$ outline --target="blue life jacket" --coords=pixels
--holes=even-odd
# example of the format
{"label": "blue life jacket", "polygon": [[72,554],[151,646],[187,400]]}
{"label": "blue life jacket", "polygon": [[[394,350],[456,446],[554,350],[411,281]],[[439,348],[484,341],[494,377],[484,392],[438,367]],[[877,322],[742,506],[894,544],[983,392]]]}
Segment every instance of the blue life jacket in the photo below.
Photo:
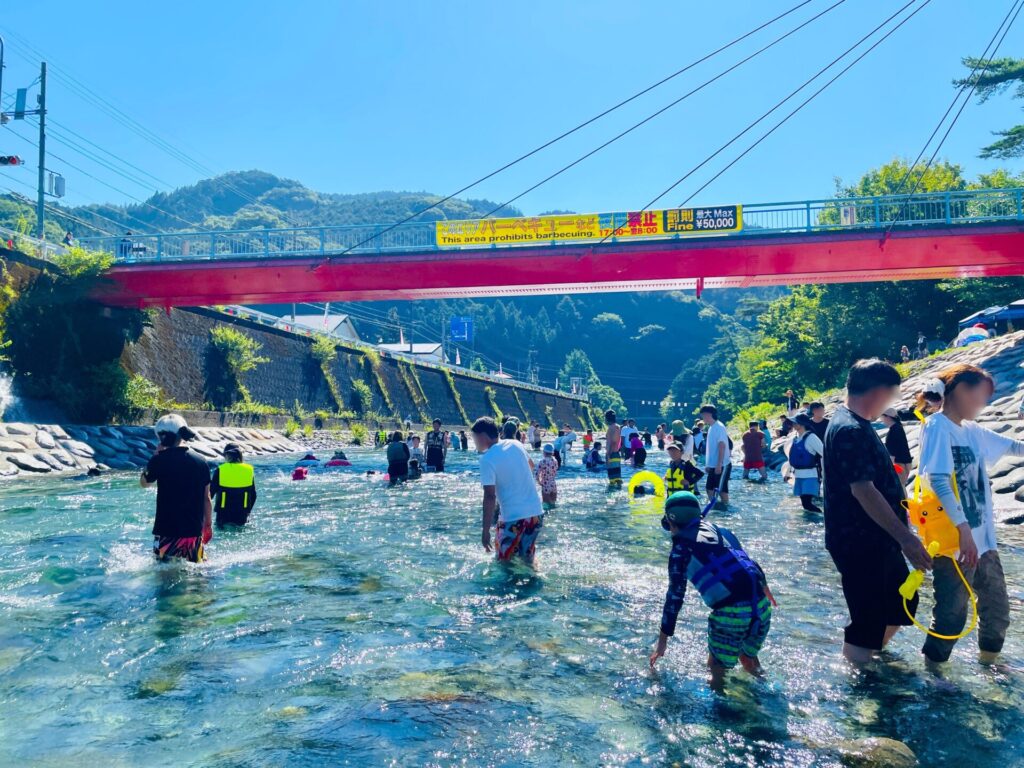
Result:
{"label": "blue life jacket", "polygon": [[792,469],[810,469],[816,467],[816,461],[815,457],[806,447],[805,443],[808,432],[804,435],[795,439],[790,447],[789,456],[789,462]]}
{"label": "blue life jacket", "polygon": [[678,533],[673,537],[674,545],[682,544],[690,551],[691,557],[687,567],[687,579],[699,591],[704,602],[712,608],[750,601],[755,603],[763,597],[766,578],[760,566],[745,552],[736,536],[730,531],[703,519],[699,524]]}

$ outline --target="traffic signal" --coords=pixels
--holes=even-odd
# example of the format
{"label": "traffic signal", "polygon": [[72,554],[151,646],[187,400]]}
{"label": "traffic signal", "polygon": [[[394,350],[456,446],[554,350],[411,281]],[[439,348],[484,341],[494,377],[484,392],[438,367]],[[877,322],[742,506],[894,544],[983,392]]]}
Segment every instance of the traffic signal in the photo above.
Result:
{"label": "traffic signal", "polygon": [[24,161],[18,156],[6,156],[0,155],[0,166],[11,166],[24,165]]}

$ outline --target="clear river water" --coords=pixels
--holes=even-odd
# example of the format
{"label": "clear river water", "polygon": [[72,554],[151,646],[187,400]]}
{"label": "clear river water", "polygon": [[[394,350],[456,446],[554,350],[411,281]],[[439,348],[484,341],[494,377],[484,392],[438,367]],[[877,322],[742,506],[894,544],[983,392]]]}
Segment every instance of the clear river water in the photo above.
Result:
{"label": "clear river water", "polygon": [[384,468],[381,454],[355,450],[353,469],[312,475],[308,482],[292,482],[286,457],[256,459],[260,499],[247,530],[217,535],[204,565],[154,564],[149,552],[154,497],[128,472],[91,480],[44,479],[0,485],[0,765],[192,766],[373,765],[560,766],[564,765],[839,766],[836,745],[845,740],[881,735],[908,743],[926,766],[1024,766],[1024,619],[1022,615],[1024,528],[1004,525],[999,531],[1011,594],[1013,624],[1003,667],[978,667],[972,638],[961,642],[943,676],[928,673],[919,658],[920,632],[904,631],[878,666],[855,673],[838,656],[845,610],[832,564],[822,546],[822,519],[802,512],[776,474],[766,487],[736,481],[732,511],[712,514],[735,531],[764,567],[780,604],[762,660],[768,675],[759,681],[735,671],[720,696],[706,686],[706,609],[694,593],[687,596],[676,637],[656,674],[648,670],[647,656],[657,635],[669,544],[656,516],[637,514],[622,494],[609,496],[603,478],[572,469],[560,478],[560,506],[549,514],[538,548],[537,571],[497,565],[479,546],[479,497],[475,454],[457,454],[448,472],[392,490],[363,471]]}

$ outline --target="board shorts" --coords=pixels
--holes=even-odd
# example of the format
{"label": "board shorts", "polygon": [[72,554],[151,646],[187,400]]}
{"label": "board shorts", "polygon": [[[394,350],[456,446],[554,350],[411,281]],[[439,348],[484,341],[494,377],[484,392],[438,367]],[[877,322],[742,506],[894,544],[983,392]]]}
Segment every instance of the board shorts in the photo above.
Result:
{"label": "board shorts", "polygon": [[769,632],[772,612],[771,604],[767,597],[763,597],[756,605],[746,602],[714,609],[708,617],[708,642],[709,652],[719,664],[728,669],[735,667],[740,655],[752,658],[757,657]]}
{"label": "board shorts", "polygon": [[[830,552],[840,573],[843,593],[847,604],[850,620],[844,631],[845,643],[866,649],[881,650],[887,626],[907,626],[913,624],[904,609],[899,589],[909,574],[909,569],[901,551],[893,546],[883,546],[848,552]],[[911,615],[916,615],[918,595],[906,603]]]}
{"label": "board shorts", "polygon": [[765,468],[765,463],[763,460],[757,461],[746,461],[746,459],[743,463],[744,470],[758,469],[757,470]]}
{"label": "board shorts", "polygon": [[622,485],[621,472],[622,456],[618,451],[607,451],[606,469],[610,488],[620,488]]}
{"label": "board shorts", "polygon": [[810,477],[808,478],[794,478],[793,495],[798,496],[808,495],[809,496],[820,496],[820,483],[817,477]]}
{"label": "board shorts", "polygon": [[201,536],[180,538],[176,537],[166,537],[154,536],[153,551],[157,560],[165,562],[175,558],[179,558],[195,563],[202,562],[205,558],[205,554]]}
{"label": "board shorts", "polygon": [[536,542],[540,531],[543,526],[543,516],[534,516],[507,523],[500,520],[497,527],[496,544],[496,556],[499,561],[508,561],[517,555],[527,562],[532,562],[535,552]]}
{"label": "board shorts", "polygon": [[708,470],[706,474],[706,490],[709,497],[713,494],[716,489],[722,494],[729,494],[729,483],[731,476],[732,467],[731,463],[724,466],[720,475]]}

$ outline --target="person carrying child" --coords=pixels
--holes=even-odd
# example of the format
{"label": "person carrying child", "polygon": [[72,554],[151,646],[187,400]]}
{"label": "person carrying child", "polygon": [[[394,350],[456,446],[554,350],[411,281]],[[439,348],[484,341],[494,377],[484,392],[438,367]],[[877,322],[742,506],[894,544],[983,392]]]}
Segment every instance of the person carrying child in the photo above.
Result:
{"label": "person carrying child", "polygon": [[699,500],[689,492],[675,492],[666,501],[662,527],[672,533],[672,548],[669,559],[669,584],[664,604],[659,638],[649,661],[652,669],[665,654],[669,637],[674,634],[677,618],[685,596],[688,581],[692,581],[711,611],[708,620],[708,660],[711,687],[718,692],[722,689],[725,673],[739,662],[748,673],[758,675],[762,671],[758,656],[769,632],[774,601],[762,569],[743,549],[733,532],[704,520]]}
{"label": "person carrying child", "polygon": [[534,470],[534,475],[541,490],[542,502],[546,510],[552,507],[557,503],[557,483],[556,478],[559,466],[555,458],[555,447],[550,443],[543,446],[543,457]]}

